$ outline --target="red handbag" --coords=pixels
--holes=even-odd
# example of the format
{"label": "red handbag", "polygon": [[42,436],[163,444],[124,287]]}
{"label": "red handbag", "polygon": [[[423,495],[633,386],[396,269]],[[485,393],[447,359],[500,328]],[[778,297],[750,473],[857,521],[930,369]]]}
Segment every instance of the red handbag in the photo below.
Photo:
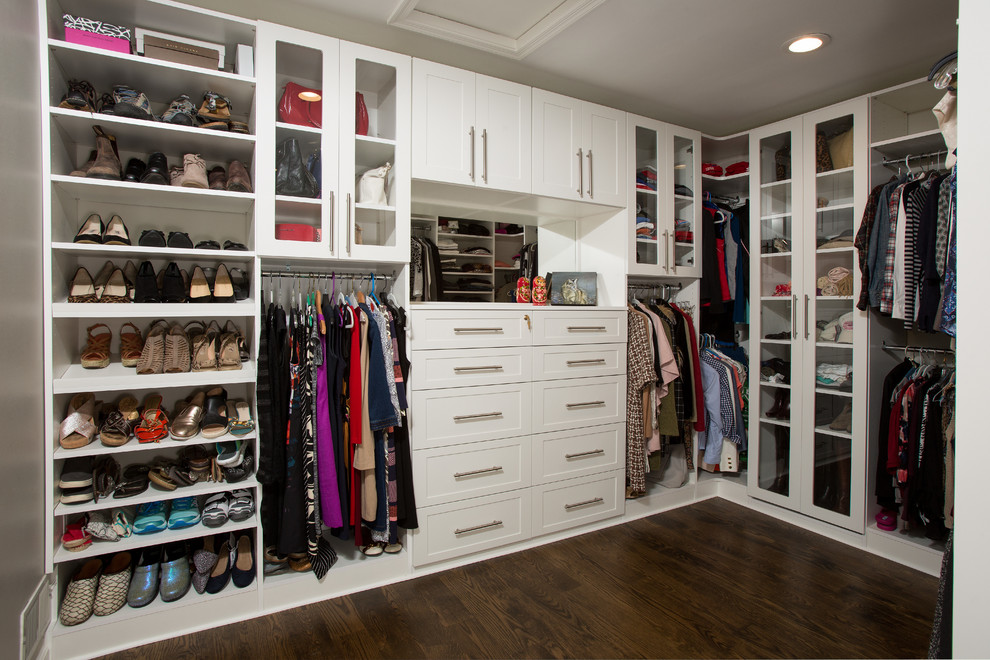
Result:
{"label": "red handbag", "polygon": [[300,93],[308,92],[322,97],[322,91],[305,87],[293,82],[288,82],[285,86],[278,107],[280,119],[284,122],[298,125],[322,128],[322,100],[316,101],[307,101],[299,97]]}
{"label": "red handbag", "polygon": [[364,136],[368,135],[369,125],[369,115],[363,96],[360,92],[356,92],[356,134]]}

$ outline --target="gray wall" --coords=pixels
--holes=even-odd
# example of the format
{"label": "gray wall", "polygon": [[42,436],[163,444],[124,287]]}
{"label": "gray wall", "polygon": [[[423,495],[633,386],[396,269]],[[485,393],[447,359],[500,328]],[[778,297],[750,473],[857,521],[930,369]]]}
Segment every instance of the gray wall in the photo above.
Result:
{"label": "gray wall", "polygon": [[43,457],[46,440],[43,429],[43,355],[41,167],[37,6],[32,0],[6,0],[0,4],[0,201],[0,375],[0,523],[5,541],[0,559],[0,658],[16,658],[19,646],[18,616],[43,575],[44,553]]}

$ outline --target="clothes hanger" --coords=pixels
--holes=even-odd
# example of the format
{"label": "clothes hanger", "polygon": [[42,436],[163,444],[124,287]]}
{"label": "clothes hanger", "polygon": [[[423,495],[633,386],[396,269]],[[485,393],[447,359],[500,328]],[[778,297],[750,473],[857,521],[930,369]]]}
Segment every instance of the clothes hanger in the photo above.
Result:
{"label": "clothes hanger", "polygon": [[381,304],[375,293],[376,286],[376,282],[377,278],[373,271],[370,275],[371,286],[370,295],[371,298],[374,302],[377,307],[381,307]]}

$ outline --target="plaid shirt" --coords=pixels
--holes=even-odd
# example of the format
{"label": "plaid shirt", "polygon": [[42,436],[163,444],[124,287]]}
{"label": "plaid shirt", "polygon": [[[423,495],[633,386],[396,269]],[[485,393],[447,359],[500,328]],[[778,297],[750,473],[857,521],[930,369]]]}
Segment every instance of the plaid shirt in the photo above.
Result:
{"label": "plaid shirt", "polygon": [[890,218],[890,229],[884,262],[883,279],[883,286],[881,291],[880,312],[888,315],[892,312],[893,300],[894,263],[896,251],[896,233],[900,203],[904,184],[894,189],[890,196],[888,204],[888,210]]}

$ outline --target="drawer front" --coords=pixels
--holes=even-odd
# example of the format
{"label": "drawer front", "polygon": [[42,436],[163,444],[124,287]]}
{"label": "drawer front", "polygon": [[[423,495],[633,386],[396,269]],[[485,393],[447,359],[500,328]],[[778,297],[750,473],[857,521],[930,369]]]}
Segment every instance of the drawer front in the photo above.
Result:
{"label": "drawer front", "polygon": [[531,536],[532,500],[530,489],[522,489],[508,493],[432,507],[422,507],[418,512],[420,527],[413,540],[413,563],[418,566],[461,556],[524,540]]}
{"label": "drawer front", "polygon": [[594,311],[590,309],[585,311],[572,311],[541,310],[536,313],[534,329],[534,344],[542,345],[592,343],[625,343],[627,338],[626,311]]}
{"label": "drawer front", "polygon": [[531,482],[531,444],[529,436],[506,440],[497,440],[450,447],[413,451],[413,460],[415,479],[416,501],[419,506],[427,506],[498,493],[529,486]]}
{"label": "drawer front", "polygon": [[625,423],[620,423],[606,426],[577,430],[540,434],[533,436],[533,482],[538,484],[580,477],[612,470],[625,468]]}
{"label": "drawer front", "polygon": [[602,475],[545,485],[534,488],[533,535],[545,534],[620,515],[624,512],[624,471],[617,471]]}
{"label": "drawer front", "polygon": [[523,382],[532,380],[533,361],[531,347],[440,350],[417,350],[412,352],[412,386],[417,390]]}
{"label": "drawer front", "polygon": [[412,433],[412,449],[421,449],[525,435],[531,433],[532,393],[532,383],[520,383],[510,385],[486,386],[468,388],[428,390],[414,393],[412,400],[413,417],[410,422]]}
{"label": "drawer front", "polygon": [[625,404],[625,376],[606,377],[538,382],[534,384],[533,423],[534,432],[547,432],[616,423],[624,420]]}
{"label": "drawer front", "polygon": [[624,374],[626,369],[626,343],[564,346],[539,346],[534,348],[534,380],[544,380],[583,377],[617,375]]}
{"label": "drawer front", "polygon": [[464,311],[442,310],[413,310],[409,313],[412,318],[411,349],[433,348],[446,349],[532,345],[531,319],[533,311]]}

